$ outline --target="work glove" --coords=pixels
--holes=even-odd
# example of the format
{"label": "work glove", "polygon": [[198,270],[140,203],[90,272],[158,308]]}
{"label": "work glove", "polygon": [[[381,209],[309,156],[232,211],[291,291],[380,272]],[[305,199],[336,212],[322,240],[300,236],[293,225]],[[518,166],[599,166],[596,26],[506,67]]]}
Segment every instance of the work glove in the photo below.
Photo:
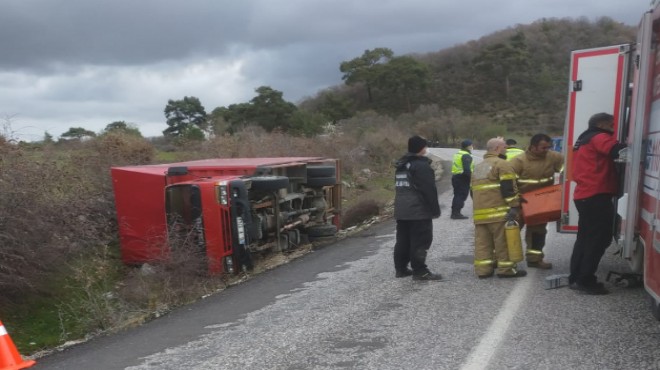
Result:
{"label": "work glove", "polygon": [[507,212],[506,217],[506,221],[517,221],[518,218],[520,214],[520,208],[518,207],[511,207],[509,211]]}

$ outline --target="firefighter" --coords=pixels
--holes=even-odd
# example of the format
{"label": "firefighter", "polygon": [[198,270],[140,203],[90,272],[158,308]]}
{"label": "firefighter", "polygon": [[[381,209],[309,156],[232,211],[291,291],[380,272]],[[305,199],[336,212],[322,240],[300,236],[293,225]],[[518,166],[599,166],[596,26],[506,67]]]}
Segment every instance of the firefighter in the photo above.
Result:
{"label": "firefighter", "polygon": [[467,219],[468,217],[461,214],[461,211],[469,194],[470,188],[471,173],[474,169],[474,164],[471,152],[473,148],[471,139],[464,139],[461,144],[461,149],[453,155],[452,172],[452,176],[453,198],[451,207],[452,211],[450,217],[452,219]]}
{"label": "firefighter", "polygon": [[507,147],[506,152],[506,154],[507,160],[511,160],[515,157],[523,153],[525,151],[516,147],[517,143],[517,141],[513,139],[507,139],[506,142]]}
{"label": "firefighter", "polygon": [[487,143],[487,151],[482,162],[476,166],[471,179],[471,186],[474,212],[473,217],[475,228],[475,272],[480,279],[489,278],[495,273],[501,278],[526,277],[527,271],[516,269],[516,263],[509,260],[505,231],[505,223],[518,218],[520,211],[520,201],[516,183],[516,175],[510,163],[506,161],[506,144],[502,138],[492,138]]}
{"label": "firefighter", "polygon": [[[535,135],[531,138],[529,148],[523,153],[510,160],[510,162],[518,176],[517,183],[521,194],[554,184],[554,174],[563,171],[564,161],[563,155],[554,151],[550,151],[552,144],[552,139],[547,135],[540,133]],[[552,264],[544,261],[543,247],[545,246],[545,242],[547,231],[547,223],[535,225],[526,225],[525,230],[526,258],[527,266],[532,268],[547,269],[552,269]]]}

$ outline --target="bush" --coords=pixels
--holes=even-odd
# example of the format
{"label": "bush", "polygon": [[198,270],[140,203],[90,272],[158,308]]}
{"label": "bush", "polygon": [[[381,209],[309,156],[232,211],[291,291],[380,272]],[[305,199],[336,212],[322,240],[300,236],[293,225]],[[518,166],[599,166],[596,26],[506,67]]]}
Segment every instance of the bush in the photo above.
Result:
{"label": "bush", "polygon": [[357,225],[372,218],[372,217],[380,215],[381,208],[374,199],[363,199],[358,202],[350,208],[346,210],[342,218],[342,227],[346,228]]}
{"label": "bush", "polygon": [[120,132],[111,132],[102,135],[92,142],[98,152],[104,155],[109,164],[115,165],[133,165],[148,164],[152,162],[155,156],[155,149],[149,142],[141,137]]}

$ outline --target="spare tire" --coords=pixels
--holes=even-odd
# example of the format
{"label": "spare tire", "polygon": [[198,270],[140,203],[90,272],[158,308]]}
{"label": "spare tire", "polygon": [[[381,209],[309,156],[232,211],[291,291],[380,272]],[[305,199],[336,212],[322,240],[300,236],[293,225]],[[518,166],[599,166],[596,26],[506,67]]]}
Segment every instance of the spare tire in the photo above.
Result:
{"label": "spare tire", "polygon": [[285,176],[258,176],[256,177],[251,177],[250,179],[252,183],[251,189],[255,190],[259,190],[272,191],[282,189],[288,187],[289,183],[289,178]]}
{"label": "spare tire", "polygon": [[307,178],[328,177],[336,177],[336,170],[335,166],[307,166]]}

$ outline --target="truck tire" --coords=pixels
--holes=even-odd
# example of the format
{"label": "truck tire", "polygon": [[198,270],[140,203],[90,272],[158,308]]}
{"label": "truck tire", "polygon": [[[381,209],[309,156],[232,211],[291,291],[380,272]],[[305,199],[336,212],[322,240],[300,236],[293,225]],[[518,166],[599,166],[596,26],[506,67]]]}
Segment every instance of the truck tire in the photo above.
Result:
{"label": "truck tire", "polygon": [[255,190],[259,190],[272,191],[282,189],[288,187],[289,183],[289,178],[284,176],[258,176],[250,178],[252,182],[251,189]]}
{"label": "truck tire", "polygon": [[307,166],[307,178],[332,177],[336,177],[336,170],[335,166]]}
{"label": "truck tire", "polygon": [[306,184],[307,186],[312,187],[318,187],[335,185],[337,181],[336,182],[336,177],[332,176],[334,177],[324,177],[308,178]]}
{"label": "truck tire", "polygon": [[309,237],[319,237],[334,236],[337,232],[337,226],[329,224],[325,224],[323,225],[319,225],[310,227],[305,230]]}

